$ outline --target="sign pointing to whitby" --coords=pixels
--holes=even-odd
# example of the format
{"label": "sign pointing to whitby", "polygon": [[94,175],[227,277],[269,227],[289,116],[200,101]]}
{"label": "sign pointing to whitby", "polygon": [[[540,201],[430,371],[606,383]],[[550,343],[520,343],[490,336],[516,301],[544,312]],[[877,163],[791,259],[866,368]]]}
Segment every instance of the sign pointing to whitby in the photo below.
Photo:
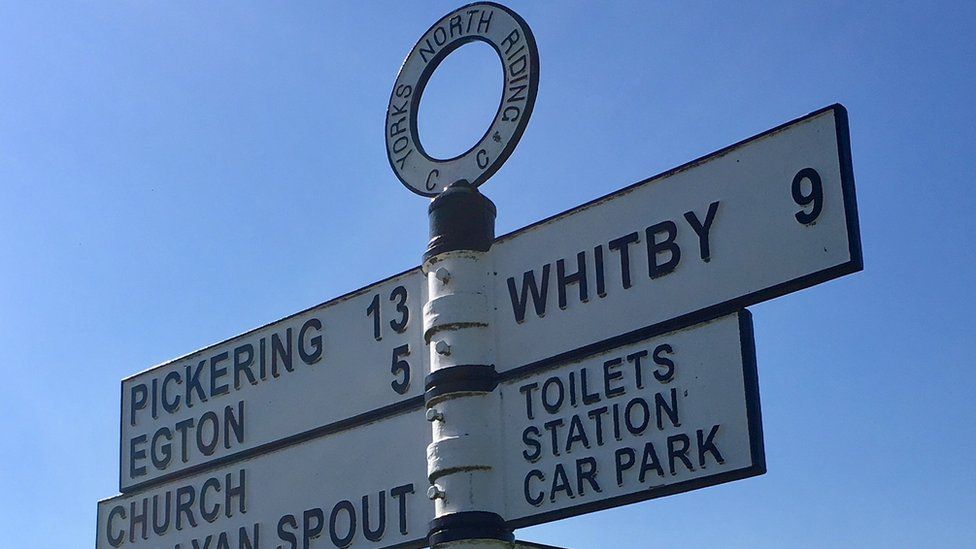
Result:
{"label": "sign pointing to whitby", "polygon": [[[538,90],[539,60],[535,39],[525,20],[504,6],[481,1],[444,15],[422,35],[403,63],[391,93],[384,130],[389,164],[403,185],[447,211],[448,195],[479,199],[489,220],[482,247],[442,246],[443,242],[469,242],[464,231],[486,221],[452,213],[431,224],[432,240],[424,265],[122,380],[119,496],[99,502],[96,547],[250,548],[413,547],[471,539],[507,539],[513,529],[765,473],[751,314],[744,307],[860,270],[862,263],[847,114],[841,105],[830,106],[672,170],[493,240],[494,207],[477,190],[511,155],[530,118]],[[504,90],[495,117],[481,140],[454,159],[433,159],[422,149],[416,116],[425,85],[445,56],[471,41],[485,41],[497,51],[504,68]],[[479,409],[486,398],[498,406]],[[452,225],[454,234],[433,231]],[[497,497],[482,493],[499,486]]]}

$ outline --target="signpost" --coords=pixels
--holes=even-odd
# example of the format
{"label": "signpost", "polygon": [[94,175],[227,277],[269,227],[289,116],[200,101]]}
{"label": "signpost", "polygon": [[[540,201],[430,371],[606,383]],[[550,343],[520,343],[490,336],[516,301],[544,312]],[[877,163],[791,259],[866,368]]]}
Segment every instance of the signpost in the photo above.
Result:
{"label": "signpost", "polygon": [[421,333],[420,305],[423,299],[423,274],[416,268],[281,320],[127,378],[122,383],[120,491],[127,492],[156,481],[280,447],[303,440],[369,422],[386,415],[421,406],[425,347]]}
{"label": "signpost", "polygon": [[[489,422],[503,427],[501,453],[504,475],[496,480],[503,487],[505,514],[512,525],[524,526],[764,473],[754,349],[749,312],[744,311],[715,320],[619,347],[582,360],[568,362],[527,375],[507,376],[498,388],[502,406]],[[419,405],[411,410],[228,463],[99,502],[97,549],[168,547],[183,549],[227,547],[423,547],[434,508],[428,498],[426,451],[430,433]]]}
{"label": "signpost", "polygon": [[96,549],[131,548],[215,549],[219,547],[239,549],[353,547],[423,547],[433,509],[425,495],[427,487],[425,450],[428,436],[428,425],[419,409],[362,425],[248,459],[226,463],[199,473],[99,502]]}
{"label": "signpost", "polygon": [[[539,546],[514,541],[514,529],[765,473],[752,317],[744,307],[861,270],[862,262],[846,109],[836,104],[498,239],[494,235],[495,205],[477,190],[509,157],[529,122],[538,90],[539,62],[535,39],[523,18],[501,5],[481,1],[448,13],[425,32],[405,60],[391,93],[384,130],[389,163],[402,184],[430,201],[430,239],[420,267],[122,380],[120,495],[99,503],[96,547],[244,548],[415,547],[489,549]],[[470,41],[485,41],[497,52],[506,71],[502,99],[490,128],[474,147],[454,159],[432,159],[419,143],[417,112],[426,83],[445,56]]]}
{"label": "signpost", "polygon": [[501,383],[503,441],[501,447],[508,522],[511,528],[523,527],[762,474],[765,468],[751,315],[745,310],[710,322],[614,348],[582,360],[567,362],[531,375]]}
{"label": "signpost", "polygon": [[496,305],[497,362],[505,368],[571,358],[574,353],[603,348],[624,340],[704,320],[860,270],[862,265],[846,110],[836,104],[649,179],[499,238],[492,248],[495,276],[492,282]]}

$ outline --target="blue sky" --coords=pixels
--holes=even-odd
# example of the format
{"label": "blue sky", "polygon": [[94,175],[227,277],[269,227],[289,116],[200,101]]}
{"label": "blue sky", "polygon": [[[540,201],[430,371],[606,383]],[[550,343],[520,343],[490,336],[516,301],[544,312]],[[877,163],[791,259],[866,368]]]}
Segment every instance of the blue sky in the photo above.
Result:
{"label": "blue sky", "polygon": [[[9,547],[84,547],[93,544],[96,503],[116,490],[120,378],[417,265],[426,244],[426,200],[405,191],[387,165],[381,131],[390,89],[403,58],[426,27],[461,3],[421,3],[81,2],[4,2],[0,4],[0,364],[0,524]],[[976,194],[974,188],[976,4],[969,2],[646,3],[510,2],[535,32],[541,55],[540,90],[533,118],[515,154],[482,190],[498,205],[498,234],[508,232],[833,103],[843,103],[849,112],[865,271],[751,308],[755,322],[768,474],[760,477],[527,529],[520,537],[569,547],[644,547],[654,544],[737,547],[967,547],[976,535],[976,487],[972,327]],[[460,152],[479,137],[499,98],[500,66],[486,51],[467,45],[435,75],[422,106],[421,133],[432,151]]]}

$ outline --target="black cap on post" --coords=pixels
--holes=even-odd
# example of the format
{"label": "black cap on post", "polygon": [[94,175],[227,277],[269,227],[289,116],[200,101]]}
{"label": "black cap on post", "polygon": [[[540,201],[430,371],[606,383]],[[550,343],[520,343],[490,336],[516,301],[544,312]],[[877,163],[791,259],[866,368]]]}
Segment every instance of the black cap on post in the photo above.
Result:
{"label": "black cap on post", "polygon": [[425,262],[434,256],[445,252],[462,250],[489,251],[494,239],[494,225],[496,214],[495,205],[466,180],[461,180],[452,184],[443,192],[433,199],[428,209],[430,233],[428,248],[423,257]]}

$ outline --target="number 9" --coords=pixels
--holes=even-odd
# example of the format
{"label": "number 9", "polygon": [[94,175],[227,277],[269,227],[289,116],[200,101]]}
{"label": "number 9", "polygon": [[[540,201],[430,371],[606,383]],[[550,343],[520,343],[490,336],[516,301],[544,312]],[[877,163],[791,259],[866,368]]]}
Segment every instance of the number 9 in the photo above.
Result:
{"label": "number 9", "polygon": [[[812,168],[807,167],[799,171],[793,179],[792,184],[792,196],[795,203],[804,207],[808,206],[812,203],[812,209],[808,212],[804,210],[795,213],[795,217],[799,223],[807,225],[811,224],[818,218],[822,211],[823,205],[823,189],[822,180],[818,172]],[[810,180],[811,185],[809,194],[804,194],[802,183],[804,179]]]}

